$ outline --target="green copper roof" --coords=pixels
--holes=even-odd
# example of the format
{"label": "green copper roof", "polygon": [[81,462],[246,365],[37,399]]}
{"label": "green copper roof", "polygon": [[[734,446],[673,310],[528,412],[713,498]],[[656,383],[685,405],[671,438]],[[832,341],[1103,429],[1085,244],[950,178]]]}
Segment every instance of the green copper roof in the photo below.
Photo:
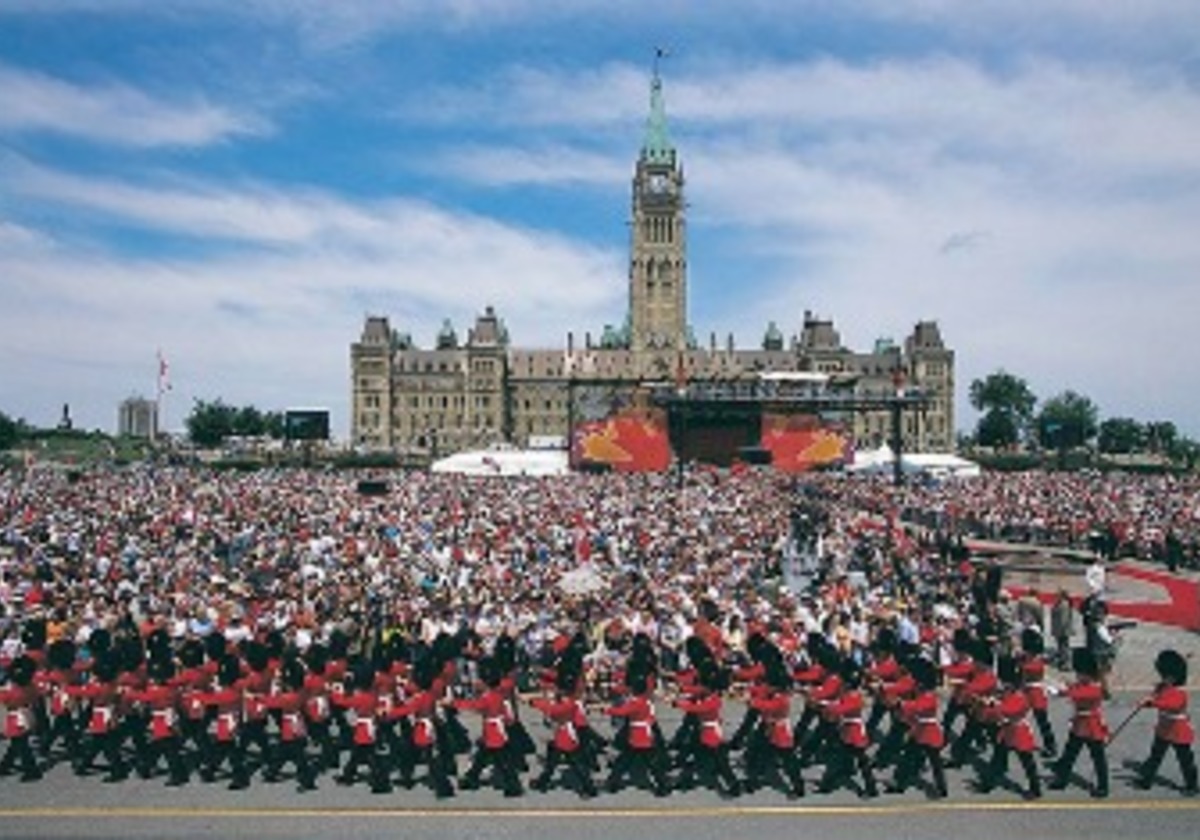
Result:
{"label": "green copper roof", "polygon": [[651,84],[650,112],[647,119],[644,140],[641,152],[642,159],[647,162],[673,165],[675,161],[675,150],[671,142],[667,126],[665,107],[662,92],[662,81],[656,70]]}

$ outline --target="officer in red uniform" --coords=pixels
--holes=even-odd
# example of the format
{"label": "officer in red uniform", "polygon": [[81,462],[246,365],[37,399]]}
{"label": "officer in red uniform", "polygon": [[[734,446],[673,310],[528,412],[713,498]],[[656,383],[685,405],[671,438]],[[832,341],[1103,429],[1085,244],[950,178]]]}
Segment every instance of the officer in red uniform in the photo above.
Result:
{"label": "officer in red uniform", "polygon": [[1032,712],[1036,722],[1042,745],[1041,753],[1044,758],[1052,758],[1057,752],[1056,740],[1048,715],[1048,700],[1044,685],[1046,664],[1044,656],[1044,639],[1042,633],[1034,628],[1026,628],[1022,634],[1021,641],[1022,653],[1020,661],[1021,681]]}
{"label": "officer in red uniform", "polygon": [[182,756],[179,722],[179,689],[174,682],[175,668],[173,660],[165,654],[160,654],[150,661],[148,669],[149,682],[144,689],[127,691],[126,698],[128,702],[142,705],[148,713],[148,741],[143,750],[139,751],[137,769],[142,778],[150,778],[160,758],[165,758],[169,772],[168,786],[179,786],[187,783],[189,775]]}
{"label": "officer in red uniform", "polygon": [[430,653],[418,658],[412,669],[412,690],[408,699],[392,711],[397,718],[409,718],[409,724],[406,728],[408,743],[403,745],[399,759],[400,783],[406,790],[413,787],[413,775],[416,764],[423,763],[428,767],[430,781],[438,798],[454,797],[454,789],[449,779],[454,762],[453,752],[443,750],[444,740],[438,738],[438,711],[444,695],[444,689],[437,679],[440,666]]}
{"label": "officer in red uniform", "polygon": [[842,680],[843,688],[841,694],[828,705],[825,712],[826,718],[837,732],[832,757],[826,764],[825,772],[818,789],[824,793],[831,792],[843,784],[850,777],[855,766],[860,770],[862,785],[859,792],[863,798],[873,798],[878,795],[877,785],[866,751],[869,744],[864,718],[864,696],[860,688],[862,671],[848,658],[842,668]]}
{"label": "officer in red uniform", "polygon": [[108,775],[105,781],[118,782],[128,777],[128,771],[120,747],[120,728],[118,683],[119,665],[115,652],[105,649],[98,652],[94,660],[89,680],[80,686],[70,688],[72,695],[81,706],[84,722],[84,731],[74,769],[78,775],[88,775],[97,753],[103,753],[108,764]]}
{"label": "officer in red uniform", "polygon": [[1041,797],[1041,784],[1033,755],[1036,745],[1028,718],[1030,707],[1028,696],[1021,682],[1021,671],[1017,662],[1008,656],[999,658],[997,665],[997,675],[1002,686],[998,696],[987,707],[985,713],[992,721],[997,731],[991,759],[978,784],[979,791],[986,794],[1007,774],[1008,756],[1011,751],[1016,753],[1027,777],[1027,787],[1024,793],[1026,799],[1036,799]]}
{"label": "officer in red uniform", "polygon": [[1161,652],[1156,659],[1155,666],[1161,680],[1152,695],[1143,701],[1143,706],[1157,709],[1158,717],[1154,740],[1149,757],[1140,767],[1135,786],[1146,789],[1151,787],[1168,748],[1173,749],[1183,777],[1183,794],[1194,797],[1198,792],[1196,759],[1193,751],[1194,731],[1188,712],[1188,696],[1185,688],[1188,672],[1186,659],[1176,651],[1168,649]]}
{"label": "officer in red uniform", "polygon": [[280,780],[282,766],[290,761],[295,765],[299,792],[306,792],[316,788],[315,773],[307,755],[308,740],[305,707],[308,699],[304,687],[305,674],[303,664],[297,659],[284,660],[280,672],[282,689],[277,693],[267,696],[264,701],[267,708],[279,713],[279,742],[271,753],[264,774],[264,781],[272,782]]}
{"label": "officer in red uniform", "polygon": [[251,745],[257,746],[257,761],[260,766],[269,765],[271,746],[267,730],[268,714],[265,700],[270,693],[274,675],[271,656],[267,646],[255,640],[249,640],[242,646],[244,662],[246,667],[241,684],[243,695],[243,714],[239,734],[241,749],[249,763]]}
{"label": "officer in red uniform", "polygon": [[640,768],[649,775],[656,796],[666,796],[670,792],[665,771],[666,757],[661,742],[655,735],[656,716],[646,673],[639,669],[627,670],[625,684],[633,695],[624,701],[608,708],[605,713],[608,717],[624,719],[628,721],[624,736],[613,739],[619,753],[611,766],[605,788],[611,793],[620,791],[625,776]]}
{"label": "officer in red uniform", "polygon": [[207,708],[195,697],[210,690],[214,682],[215,670],[204,667],[205,645],[198,639],[187,639],[181,646],[179,652],[180,669],[174,681],[180,692],[181,714],[181,741],[184,746],[191,741],[197,755],[202,756],[206,753],[206,722]]}
{"label": "officer in red uniform", "polygon": [[722,692],[729,687],[729,673],[711,660],[702,667],[694,696],[678,698],[673,705],[696,720],[696,726],[684,748],[681,777],[676,787],[682,790],[691,789],[697,772],[713,779],[722,795],[735,798],[741,794],[741,785],[730,766],[728,758],[728,748],[722,733]]}
{"label": "officer in red uniform", "polygon": [[81,669],[77,668],[77,649],[75,643],[67,639],[58,639],[47,648],[46,667],[34,676],[41,694],[45,699],[45,731],[39,745],[39,751],[43,759],[50,759],[55,741],[61,737],[66,748],[68,758],[73,762],[76,757],[79,735],[75,714],[75,701],[70,691],[71,687],[77,685]]}
{"label": "officer in red uniform", "polygon": [[241,721],[243,699],[239,661],[233,655],[224,655],[218,665],[218,689],[208,693],[197,693],[196,700],[204,704],[208,710],[209,728],[201,778],[208,783],[213,781],[221,765],[228,759],[231,770],[230,790],[242,790],[249,786],[249,775],[238,735]]}
{"label": "officer in red uniform", "polygon": [[1095,780],[1091,790],[1093,797],[1106,798],[1109,792],[1109,780],[1106,743],[1109,734],[1102,708],[1104,689],[1099,677],[1099,668],[1093,653],[1088,648],[1075,648],[1072,657],[1072,666],[1079,678],[1063,692],[1074,705],[1070,734],[1062,755],[1051,765],[1054,776],[1048,787],[1055,790],[1064,789],[1080,751],[1086,746],[1092,758]]}
{"label": "officer in red uniform", "polygon": [[792,679],[780,657],[766,663],[762,691],[752,693],[747,701],[758,714],[758,728],[751,734],[745,755],[747,777],[744,789],[750,792],[756,791],[773,765],[780,765],[789,783],[788,798],[804,797],[805,789],[791,729],[790,714]]}
{"label": "officer in red uniform", "polygon": [[968,763],[980,748],[994,741],[995,731],[995,722],[988,711],[998,688],[998,683],[993,666],[994,656],[991,647],[985,640],[975,639],[970,644],[971,673],[965,685],[960,686],[957,692],[957,702],[967,709],[967,723],[951,746],[948,766],[957,767]]}
{"label": "officer in red uniform", "polygon": [[43,777],[42,771],[37,762],[30,742],[34,728],[36,706],[41,700],[39,692],[33,682],[37,666],[35,660],[26,654],[15,658],[9,669],[9,685],[0,691],[0,703],[5,709],[3,734],[10,743],[0,763],[0,776],[11,774],[15,763],[20,765],[22,781],[35,781]]}
{"label": "officer in red uniform", "polygon": [[520,796],[523,792],[516,768],[516,758],[514,754],[508,729],[506,705],[507,701],[507,689],[501,685],[504,677],[495,659],[487,656],[479,662],[479,675],[485,689],[475,698],[454,701],[455,709],[477,711],[483,717],[483,729],[472,763],[460,782],[460,790],[473,790],[479,787],[480,777],[485,767],[491,766],[493,783],[499,782],[506,797]]}
{"label": "officer in red uniform", "polygon": [[560,662],[556,675],[556,696],[533,698],[531,705],[543,713],[554,728],[554,734],[548,746],[544,767],[540,775],[530,786],[541,793],[549,790],[556,769],[560,763],[566,763],[574,774],[579,795],[584,798],[594,797],[597,793],[591,774],[590,762],[584,746],[579,723],[581,715],[586,722],[586,717],[580,697],[582,681],[580,670]]}
{"label": "officer in red uniform", "polygon": [[918,687],[914,698],[900,701],[900,715],[907,728],[908,740],[899,759],[893,781],[887,788],[888,793],[901,793],[914,781],[926,760],[930,764],[935,784],[934,795],[941,799],[947,796],[947,790],[941,753],[945,743],[944,731],[938,715],[938,697],[936,691],[939,679],[936,667],[925,657],[913,657],[907,661],[907,668]]}
{"label": "officer in red uniform", "polygon": [[365,763],[369,770],[371,791],[378,794],[390,792],[392,788],[386,769],[378,751],[379,697],[375,687],[375,669],[369,661],[360,661],[353,666],[354,688],[350,693],[331,696],[332,705],[346,710],[346,719],[351,735],[351,747],[350,756],[341,775],[334,780],[340,785],[351,785],[356,782],[358,768]]}

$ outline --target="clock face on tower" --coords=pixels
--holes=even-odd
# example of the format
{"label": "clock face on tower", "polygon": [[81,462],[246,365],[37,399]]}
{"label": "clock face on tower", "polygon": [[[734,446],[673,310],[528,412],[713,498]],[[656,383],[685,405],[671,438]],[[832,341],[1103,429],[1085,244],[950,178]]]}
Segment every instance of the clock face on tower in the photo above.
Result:
{"label": "clock face on tower", "polygon": [[648,189],[651,194],[656,195],[664,195],[668,192],[670,184],[666,174],[657,173],[650,176],[648,183]]}

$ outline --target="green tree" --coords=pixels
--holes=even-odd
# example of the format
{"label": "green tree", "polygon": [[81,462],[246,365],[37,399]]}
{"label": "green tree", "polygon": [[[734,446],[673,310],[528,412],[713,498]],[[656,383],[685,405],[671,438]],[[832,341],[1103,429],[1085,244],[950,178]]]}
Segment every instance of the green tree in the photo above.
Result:
{"label": "green tree", "polygon": [[189,437],[194,444],[204,447],[218,447],[226,438],[234,433],[234,421],[237,411],[234,407],[227,405],[219,398],[213,401],[196,400],[192,411],[186,421]]}
{"label": "green tree", "polygon": [[20,429],[18,423],[4,413],[0,411],[0,451],[12,448],[18,441],[20,437]]}
{"label": "green tree", "polygon": [[1170,421],[1155,421],[1146,424],[1146,445],[1148,450],[1155,454],[1169,454],[1174,447],[1178,437],[1178,432],[1174,423]]}
{"label": "green tree", "polygon": [[1029,425],[1037,399],[1024,379],[1000,369],[982,379],[972,380],[969,392],[970,404],[982,414],[977,426],[976,437],[980,445],[994,447],[1007,447],[1019,442]]}
{"label": "green tree", "polygon": [[1096,436],[1098,410],[1089,397],[1068,390],[1047,400],[1037,418],[1038,438],[1044,446],[1060,450],[1067,450],[1085,445]]}
{"label": "green tree", "polygon": [[1141,451],[1145,445],[1146,437],[1146,431],[1144,426],[1133,418],[1115,417],[1106,419],[1099,424],[1098,447],[1101,452],[1108,454],[1127,454]]}
{"label": "green tree", "polygon": [[232,419],[232,433],[237,436],[248,437],[258,437],[263,435],[265,427],[263,415],[256,407],[249,405],[237,409],[234,413]]}

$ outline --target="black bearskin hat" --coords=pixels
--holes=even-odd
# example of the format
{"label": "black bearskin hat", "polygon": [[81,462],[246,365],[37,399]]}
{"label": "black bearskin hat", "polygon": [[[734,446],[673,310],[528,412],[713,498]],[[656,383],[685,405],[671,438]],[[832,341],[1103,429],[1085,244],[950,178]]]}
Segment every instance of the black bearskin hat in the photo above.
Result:
{"label": "black bearskin hat", "polygon": [[1155,661],[1155,669],[1163,680],[1177,686],[1181,686],[1187,683],[1188,669],[1187,659],[1178,652],[1172,649],[1166,649],[1159,653]]}
{"label": "black bearskin hat", "polygon": [[1099,668],[1098,663],[1094,654],[1091,650],[1085,647],[1078,647],[1072,650],[1072,667],[1075,672],[1082,675],[1094,678],[1098,676],[1099,672]]}
{"label": "black bearskin hat", "polygon": [[1041,655],[1044,651],[1045,647],[1044,637],[1036,628],[1028,627],[1023,630],[1021,637],[1021,648],[1027,654],[1033,656]]}

